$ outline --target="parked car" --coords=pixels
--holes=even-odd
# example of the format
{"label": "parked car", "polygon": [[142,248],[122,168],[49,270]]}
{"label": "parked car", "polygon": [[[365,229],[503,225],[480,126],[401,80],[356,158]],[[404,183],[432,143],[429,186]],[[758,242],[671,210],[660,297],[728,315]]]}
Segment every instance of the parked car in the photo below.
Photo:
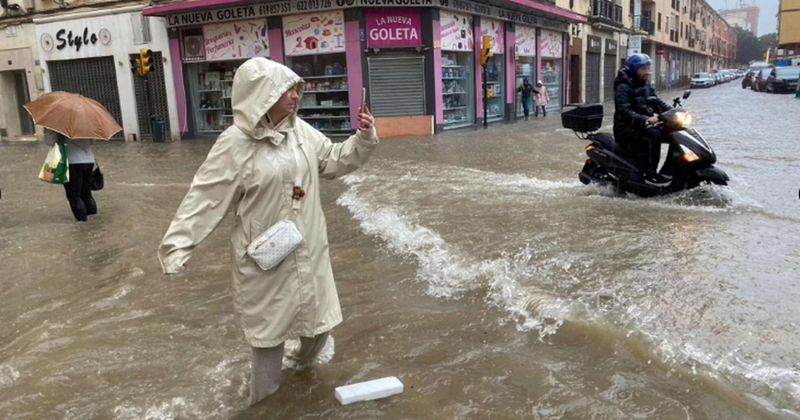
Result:
{"label": "parked car", "polygon": [[747,70],[742,81],[742,88],[745,89],[751,87],[753,78],[754,78],[758,70],[754,70],[750,69],[751,70]]}
{"label": "parked car", "polygon": [[696,73],[692,78],[690,83],[692,88],[709,88],[715,85],[714,81],[712,77],[709,73]]}
{"label": "parked car", "polygon": [[758,71],[753,79],[751,87],[753,91],[762,92],[766,91],[766,86],[767,78],[772,69],[770,68],[765,68]]}
{"label": "parked car", "polygon": [[774,67],[767,78],[766,87],[766,92],[773,93],[795,93],[800,77],[800,66],[796,66],[794,67]]}

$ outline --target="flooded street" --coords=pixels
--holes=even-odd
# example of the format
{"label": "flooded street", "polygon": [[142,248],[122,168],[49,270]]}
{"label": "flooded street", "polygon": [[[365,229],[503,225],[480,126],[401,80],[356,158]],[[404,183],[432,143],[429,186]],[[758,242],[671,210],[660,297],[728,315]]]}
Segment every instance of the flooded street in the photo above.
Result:
{"label": "flooded street", "polygon": [[[95,194],[101,213],[85,225],[74,222],[61,187],[43,183],[35,178],[47,151],[46,145],[0,145],[0,419],[800,419],[800,251],[796,245],[800,232],[800,118],[800,102],[791,95],[770,95],[744,90],[735,82],[694,93],[684,104],[732,180],[729,187],[707,187],[662,198],[615,197],[610,190],[581,184],[576,177],[585,159],[585,143],[561,127],[559,116],[477,131],[458,131],[434,137],[385,140],[367,167],[343,180],[322,183],[333,265],[344,316],[318,367],[309,371],[285,370],[281,390],[262,404],[248,408],[250,352],[234,320],[229,242],[232,215],[195,252],[185,275],[162,276],[155,250],[212,142],[102,143],[94,149],[105,174],[106,188]],[[405,384],[405,393],[385,400],[342,406],[333,398],[336,386],[394,375]],[[613,109],[607,106],[605,124],[610,132]]]}

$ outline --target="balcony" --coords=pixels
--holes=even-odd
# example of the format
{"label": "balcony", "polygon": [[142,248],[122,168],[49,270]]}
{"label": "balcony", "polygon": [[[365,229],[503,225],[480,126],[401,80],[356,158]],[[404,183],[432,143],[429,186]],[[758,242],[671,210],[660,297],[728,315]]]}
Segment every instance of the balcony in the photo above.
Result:
{"label": "balcony", "polygon": [[618,5],[611,1],[601,0],[592,0],[592,8],[590,20],[593,26],[602,26],[607,25],[619,28],[624,27],[623,20],[622,6]]}
{"label": "balcony", "polygon": [[635,15],[633,18],[633,30],[637,32],[641,32],[642,34],[646,33],[650,35],[655,35],[655,23],[645,18],[645,16]]}

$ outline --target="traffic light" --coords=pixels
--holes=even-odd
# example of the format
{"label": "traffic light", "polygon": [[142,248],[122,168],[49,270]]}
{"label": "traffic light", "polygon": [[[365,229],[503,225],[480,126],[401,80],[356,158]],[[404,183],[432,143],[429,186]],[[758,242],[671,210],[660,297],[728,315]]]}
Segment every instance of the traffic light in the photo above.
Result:
{"label": "traffic light", "polygon": [[147,75],[151,71],[152,61],[152,51],[149,49],[140,49],[140,57],[139,61],[140,65],[140,75],[143,76]]}
{"label": "traffic light", "polygon": [[491,51],[492,45],[491,45],[493,38],[489,35],[482,35],[482,46],[480,54],[480,61],[482,66],[485,66],[489,58],[493,56],[493,54]]}

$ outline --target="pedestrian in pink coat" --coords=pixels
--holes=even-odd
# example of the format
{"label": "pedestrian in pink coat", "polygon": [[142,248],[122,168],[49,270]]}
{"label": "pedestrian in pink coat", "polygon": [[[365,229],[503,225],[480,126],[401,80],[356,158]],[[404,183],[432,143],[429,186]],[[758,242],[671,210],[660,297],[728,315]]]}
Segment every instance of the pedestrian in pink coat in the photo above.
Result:
{"label": "pedestrian in pink coat", "polygon": [[546,117],[546,111],[545,107],[549,102],[549,96],[546,88],[543,84],[541,80],[537,81],[536,89],[539,93],[535,93],[535,117],[538,117],[539,109],[541,108],[544,117]]}

